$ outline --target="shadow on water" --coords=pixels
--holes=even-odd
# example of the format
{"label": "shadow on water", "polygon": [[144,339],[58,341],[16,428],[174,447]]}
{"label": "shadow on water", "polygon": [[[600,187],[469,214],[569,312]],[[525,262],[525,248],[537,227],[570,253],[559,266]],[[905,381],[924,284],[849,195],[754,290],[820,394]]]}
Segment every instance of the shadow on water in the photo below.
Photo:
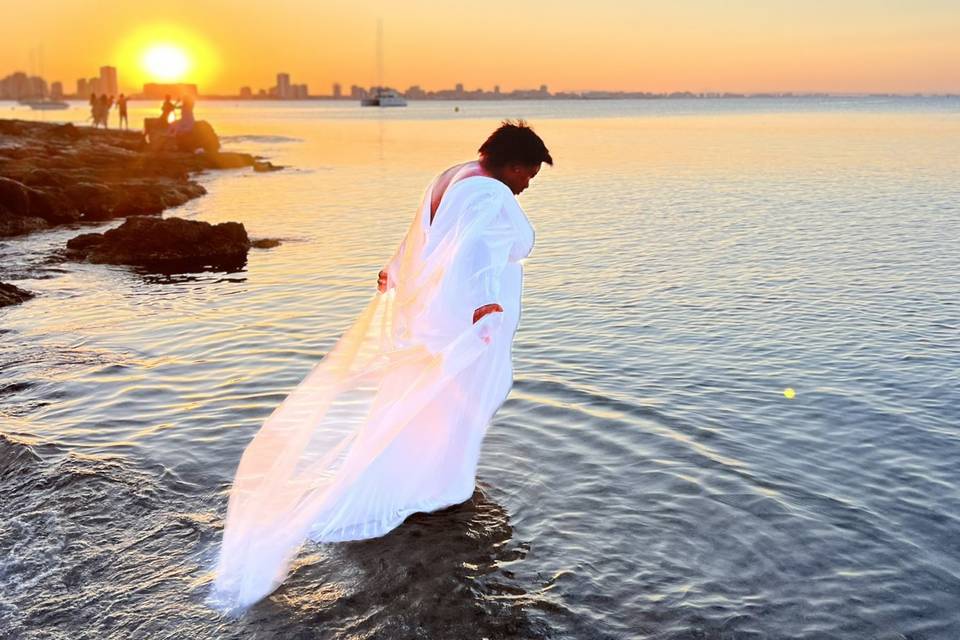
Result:
{"label": "shadow on water", "polygon": [[182,278],[191,274],[206,273],[224,273],[229,274],[245,272],[247,259],[244,255],[239,257],[229,257],[213,260],[206,258],[186,260],[166,261],[135,266],[132,270],[141,275],[148,283],[164,284],[170,282],[175,282],[195,280],[196,278]]}
{"label": "shadow on water", "polygon": [[266,620],[272,618],[285,627],[293,621],[299,629],[316,629],[316,635],[305,634],[297,637],[458,638],[525,638],[548,637],[548,628],[529,618],[522,598],[526,593],[505,567],[525,557],[528,545],[514,540],[508,512],[479,487],[468,501],[439,512],[412,515],[399,528],[379,539],[313,548],[315,554],[302,559],[280,591],[246,615],[258,620],[258,629],[280,631]]}

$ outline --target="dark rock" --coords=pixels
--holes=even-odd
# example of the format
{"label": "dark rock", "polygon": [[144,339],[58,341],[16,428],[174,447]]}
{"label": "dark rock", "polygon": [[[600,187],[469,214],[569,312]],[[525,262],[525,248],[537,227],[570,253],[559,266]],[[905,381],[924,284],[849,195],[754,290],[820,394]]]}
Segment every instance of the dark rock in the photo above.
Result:
{"label": "dark rock", "polygon": [[51,188],[44,190],[29,188],[30,209],[31,215],[43,219],[48,223],[52,225],[76,222],[82,216],[63,190],[56,188]]}
{"label": "dark rock", "polygon": [[194,127],[195,142],[183,141],[190,149],[207,149],[202,153],[176,151],[172,138],[158,150],[148,146],[143,133],[14,120],[0,120],[0,237],[23,234],[61,224],[82,221],[99,221],[128,216],[156,215],[169,208],[179,206],[206,193],[205,187],[190,180],[190,175],[204,170],[253,167],[259,172],[280,168],[244,153],[218,152],[219,142],[211,126],[201,121]]}
{"label": "dark rock", "polygon": [[68,240],[67,245],[68,250],[73,251],[85,252],[102,243],[104,239],[104,234],[98,233],[89,233],[80,235]]}
{"label": "dark rock", "polygon": [[5,177],[0,177],[0,214],[6,214],[18,216],[26,216],[30,215],[30,203],[29,192],[26,186],[19,182]]}
{"label": "dark rock", "polygon": [[230,169],[248,167],[254,165],[255,161],[254,157],[250,154],[234,152],[220,152],[213,154],[204,154],[208,168],[219,169]]}
{"label": "dark rock", "polygon": [[281,245],[281,241],[277,239],[272,239],[267,238],[263,239],[259,239],[251,241],[251,247],[256,248],[263,249],[267,249],[274,248]]}
{"label": "dark rock", "polygon": [[65,123],[65,124],[55,127],[51,133],[56,136],[63,137],[75,140],[81,136],[79,129],[71,123]]}
{"label": "dark rock", "polygon": [[84,220],[98,221],[113,218],[113,211],[116,204],[116,198],[113,190],[105,184],[93,182],[79,182],[70,186],[66,190],[67,197],[81,214]]}
{"label": "dark rock", "polygon": [[206,121],[196,121],[190,132],[183,134],[178,134],[176,137],[177,146],[180,151],[191,152],[200,149],[209,154],[218,152],[220,148],[219,139],[212,126]]}
{"label": "dark rock", "polygon": [[49,226],[47,222],[41,218],[26,216],[12,216],[0,213],[0,237],[7,237],[21,235],[31,233],[48,228]]}
{"label": "dark rock", "polygon": [[262,161],[256,160],[253,165],[254,171],[259,172],[269,172],[281,170],[284,167],[280,166],[274,165],[268,161]]}
{"label": "dark rock", "polygon": [[35,168],[24,174],[22,181],[25,185],[36,188],[45,187],[62,187],[71,182],[66,175],[41,168]]}
{"label": "dark rock", "polygon": [[21,303],[34,297],[35,294],[19,288],[13,285],[0,282],[0,307]]}
{"label": "dark rock", "polygon": [[245,260],[250,244],[244,225],[234,222],[228,222],[215,225],[200,221],[193,221],[176,218],[161,219],[144,217],[131,217],[119,227],[100,234],[84,234],[69,241],[68,246],[73,258],[96,263],[147,265],[185,261],[216,265],[226,265]]}

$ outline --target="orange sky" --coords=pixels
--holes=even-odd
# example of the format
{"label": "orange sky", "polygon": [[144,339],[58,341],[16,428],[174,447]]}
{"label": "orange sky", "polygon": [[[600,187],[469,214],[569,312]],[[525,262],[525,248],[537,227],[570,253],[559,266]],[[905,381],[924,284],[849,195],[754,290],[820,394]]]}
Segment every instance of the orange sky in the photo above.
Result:
{"label": "orange sky", "polygon": [[[94,76],[102,63],[118,66],[122,91],[138,90],[145,78],[138,61],[141,50],[153,40],[182,42],[195,64],[190,79],[205,93],[236,93],[240,86],[270,87],[281,70],[310,85],[311,94],[328,94],[332,83],[371,85],[376,82],[376,23],[383,18],[386,83],[401,89],[417,83],[427,89],[448,88],[461,81],[468,88],[533,88],[545,83],[553,90],[721,91],[960,92],[960,2],[956,0],[678,0],[674,2],[635,0],[486,1],[468,4],[437,0],[379,1],[225,0],[167,1],[160,3],[90,2],[86,0],[31,0],[3,10],[5,26],[0,43],[0,76],[15,70],[31,71],[29,51],[42,44],[44,76],[74,91],[76,78]],[[165,11],[162,19],[146,18],[160,7]]]}

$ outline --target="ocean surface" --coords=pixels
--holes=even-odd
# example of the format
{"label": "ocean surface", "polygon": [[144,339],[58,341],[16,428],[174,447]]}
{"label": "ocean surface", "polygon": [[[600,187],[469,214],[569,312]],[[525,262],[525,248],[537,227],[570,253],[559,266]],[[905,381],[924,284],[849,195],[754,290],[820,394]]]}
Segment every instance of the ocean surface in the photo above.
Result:
{"label": "ocean surface", "polygon": [[[0,639],[222,638],[889,639],[956,640],[960,633],[960,98],[808,99],[414,103],[404,109],[363,109],[352,103],[198,103],[197,116],[213,123],[227,149],[259,153],[287,169],[266,175],[243,170],[202,174],[208,194],[164,215],[244,223],[251,236],[283,239],[279,248],[253,251],[241,271],[172,274],[58,261],[54,253],[87,226],[0,241],[0,279],[38,293],[38,298],[0,312]],[[527,117],[556,158],[519,198],[538,234],[526,271],[523,316],[514,347],[515,385],[485,440],[474,498],[445,512],[415,516],[384,539],[304,548],[290,579],[269,598],[240,616],[223,615],[206,604],[233,471],[245,446],[266,416],[325,353],[375,292],[377,272],[393,253],[430,178],[451,164],[470,159],[485,136],[505,117]],[[0,102],[0,116],[83,123],[85,106],[44,114]],[[131,103],[134,124],[159,105]]]}

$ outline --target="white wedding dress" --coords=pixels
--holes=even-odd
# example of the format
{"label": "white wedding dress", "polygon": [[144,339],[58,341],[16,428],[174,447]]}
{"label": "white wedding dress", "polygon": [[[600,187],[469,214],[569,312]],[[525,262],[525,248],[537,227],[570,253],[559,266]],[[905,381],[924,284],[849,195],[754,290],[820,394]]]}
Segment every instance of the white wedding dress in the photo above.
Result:
{"label": "white wedding dress", "polygon": [[[498,180],[476,175],[451,184],[444,194],[431,225],[430,216],[433,184],[428,187],[412,225],[388,267],[388,292],[378,293],[333,348],[265,422],[243,454],[229,498],[227,517],[215,582],[216,601],[228,608],[248,606],[272,592],[286,577],[290,563],[306,537],[321,543],[381,537],[412,513],[438,510],[467,500],[473,493],[479,452],[489,421],[507,396],[512,383],[511,344],[520,316],[522,261],[531,251],[535,234],[510,189]],[[473,310],[493,302],[501,304],[504,313],[490,313],[473,325]]]}

